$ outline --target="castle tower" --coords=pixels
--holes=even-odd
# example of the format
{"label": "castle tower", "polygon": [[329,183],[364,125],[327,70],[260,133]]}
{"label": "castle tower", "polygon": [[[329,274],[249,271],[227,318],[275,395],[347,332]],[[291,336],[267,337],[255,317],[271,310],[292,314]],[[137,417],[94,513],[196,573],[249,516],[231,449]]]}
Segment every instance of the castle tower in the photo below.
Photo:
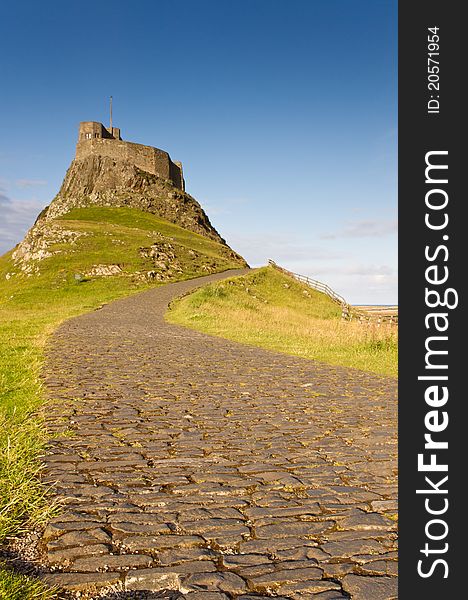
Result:
{"label": "castle tower", "polygon": [[97,122],[90,121],[88,122],[81,122],[79,128],[79,141],[91,139],[114,139],[121,140],[119,128],[105,128],[101,123]]}
{"label": "castle tower", "polygon": [[177,188],[185,191],[185,183],[183,177],[182,163],[172,161],[168,153],[157,148],[122,140],[119,128],[113,127],[111,123],[108,129],[100,122],[87,121],[80,123],[78,139],[76,150],[76,159],[80,160],[90,156],[102,156],[109,157],[117,161],[122,160],[131,163],[140,169],[149,173],[168,180]]}

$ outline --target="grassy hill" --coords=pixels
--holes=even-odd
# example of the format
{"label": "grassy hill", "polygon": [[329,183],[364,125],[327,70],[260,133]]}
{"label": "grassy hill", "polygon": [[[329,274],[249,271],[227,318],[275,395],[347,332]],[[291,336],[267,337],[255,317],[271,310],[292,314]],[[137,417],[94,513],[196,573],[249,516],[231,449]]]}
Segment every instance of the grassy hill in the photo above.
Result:
{"label": "grassy hill", "polygon": [[210,284],[173,303],[166,316],[169,321],[232,340],[298,356],[393,376],[397,375],[397,333],[394,327],[386,325],[366,325],[341,320],[341,308],[323,293],[318,292],[270,267],[265,267],[245,276]]}
{"label": "grassy hill", "polygon": [[[49,334],[65,319],[95,308],[104,303],[166,282],[196,277],[245,265],[244,261],[227,246],[152,215],[133,208],[77,208],[37,229],[33,243],[23,247],[15,262],[11,251],[0,258],[0,426],[2,430],[0,449],[0,541],[19,532],[24,527],[31,527],[45,521],[49,515],[44,493],[35,476],[39,467],[38,457],[46,439],[40,420],[34,412],[43,402],[38,376],[43,358],[43,348]],[[0,597],[12,597],[13,579],[9,576],[0,580]],[[18,598],[39,597],[31,596],[22,582]],[[115,272],[107,277],[98,273]]]}
{"label": "grassy hill", "polygon": [[[40,465],[39,458],[46,440],[38,410],[43,403],[39,374],[43,359],[43,348],[49,335],[63,320],[95,308],[114,299],[169,282],[245,266],[243,259],[225,245],[211,238],[180,227],[155,215],[132,208],[96,207],[76,208],[56,219],[41,222],[18,248],[0,258],[0,425],[3,434],[0,439],[0,540],[45,522],[53,511],[36,476]],[[208,285],[173,303],[167,315],[168,320],[212,334],[290,354],[392,375],[396,374],[396,330],[379,329],[341,321],[341,309],[326,296],[315,291],[271,268],[263,268],[244,276]],[[39,583],[2,569],[0,559],[0,598],[44,600],[55,596]]]}

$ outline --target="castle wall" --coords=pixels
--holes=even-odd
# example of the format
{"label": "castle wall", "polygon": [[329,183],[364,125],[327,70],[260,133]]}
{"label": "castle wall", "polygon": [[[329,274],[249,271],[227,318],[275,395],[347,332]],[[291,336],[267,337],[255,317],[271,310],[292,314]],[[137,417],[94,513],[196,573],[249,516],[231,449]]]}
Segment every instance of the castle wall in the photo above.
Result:
{"label": "castle wall", "polygon": [[[152,174],[171,180],[174,185],[180,189],[184,189],[183,184],[183,180],[181,168],[172,162],[168,153],[162,150],[152,147],[116,139],[107,139],[104,137],[81,138],[81,134],[76,149],[76,158],[81,159],[93,155],[107,156],[116,160],[122,160],[130,162],[139,168]],[[93,130],[88,133],[98,133]]]}
{"label": "castle wall", "polygon": [[182,171],[182,167],[180,163],[179,164],[175,163],[170,160],[169,163],[170,175],[170,179],[173,181],[174,185],[180,189],[184,190],[184,183]]}

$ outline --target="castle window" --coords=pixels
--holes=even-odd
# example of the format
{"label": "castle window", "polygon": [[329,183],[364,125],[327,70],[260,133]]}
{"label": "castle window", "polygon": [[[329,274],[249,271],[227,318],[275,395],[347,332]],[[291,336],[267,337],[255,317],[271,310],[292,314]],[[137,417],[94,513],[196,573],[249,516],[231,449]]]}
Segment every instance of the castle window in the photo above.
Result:
{"label": "castle window", "polygon": [[86,139],[90,139],[92,138],[92,134],[90,133],[86,133],[85,135]]}

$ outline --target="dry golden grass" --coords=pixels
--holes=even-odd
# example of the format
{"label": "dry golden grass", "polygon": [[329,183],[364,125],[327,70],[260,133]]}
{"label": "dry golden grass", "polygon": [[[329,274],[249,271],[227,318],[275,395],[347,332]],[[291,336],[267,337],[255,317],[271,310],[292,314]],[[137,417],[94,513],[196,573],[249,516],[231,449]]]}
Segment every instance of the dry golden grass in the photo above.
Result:
{"label": "dry golden grass", "polygon": [[362,323],[341,320],[341,309],[326,296],[299,283],[271,268],[265,268],[246,276],[205,286],[173,304],[167,317],[170,321],[229,339],[315,360],[396,376],[397,372],[397,326],[388,324]]}

